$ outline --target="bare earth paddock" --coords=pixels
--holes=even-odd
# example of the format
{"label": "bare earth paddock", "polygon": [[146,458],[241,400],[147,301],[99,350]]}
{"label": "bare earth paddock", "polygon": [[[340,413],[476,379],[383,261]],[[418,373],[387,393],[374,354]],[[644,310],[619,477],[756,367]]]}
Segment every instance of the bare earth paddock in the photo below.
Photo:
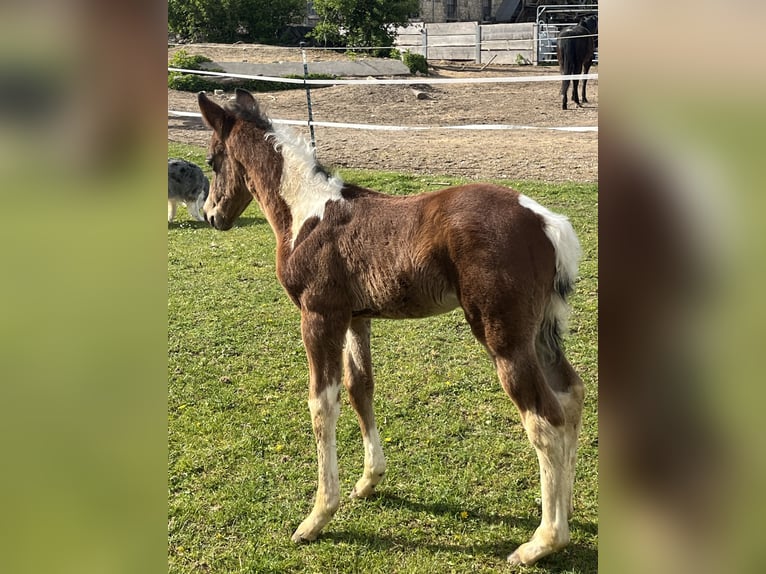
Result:
{"label": "bare earth paddock", "polygon": [[[476,179],[503,179],[557,182],[596,182],[598,175],[598,133],[543,130],[470,130],[384,131],[316,127],[317,157],[328,168],[342,167],[446,175]],[[428,95],[425,99],[417,99],[411,87],[406,85],[336,86],[313,89],[311,93],[315,121],[407,126],[495,124],[541,127],[585,127],[598,125],[598,81],[588,81],[588,105],[568,110],[560,110],[559,82],[421,85],[416,88]],[[300,61],[299,49],[240,44],[236,45],[188,45],[179,47],[193,54],[203,54],[218,62],[233,61],[263,62]],[[558,68],[529,66],[488,66],[483,69],[474,63],[438,62],[432,72],[432,78],[458,78],[556,75]],[[306,97],[304,90],[290,90],[256,95],[268,114],[275,119],[307,120]],[[199,119],[168,117],[168,140],[206,146],[211,134]],[[195,94],[168,90],[168,110],[198,112]],[[333,52],[309,50],[309,71],[312,62],[346,58]],[[232,95],[227,93],[215,99],[221,102]],[[179,48],[169,48],[169,57]],[[300,129],[308,138],[308,129]]]}

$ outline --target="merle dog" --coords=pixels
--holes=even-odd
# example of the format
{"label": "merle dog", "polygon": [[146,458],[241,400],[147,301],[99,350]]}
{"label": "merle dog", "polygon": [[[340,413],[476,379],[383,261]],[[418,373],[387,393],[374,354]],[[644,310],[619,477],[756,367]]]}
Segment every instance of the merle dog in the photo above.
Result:
{"label": "merle dog", "polygon": [[199,221],[205,221],[201,211],[209,192],[209,181],[199,166],[184,159],[168,158],[168,223],[173,220],[179,203],[186,205],[190,215]]}

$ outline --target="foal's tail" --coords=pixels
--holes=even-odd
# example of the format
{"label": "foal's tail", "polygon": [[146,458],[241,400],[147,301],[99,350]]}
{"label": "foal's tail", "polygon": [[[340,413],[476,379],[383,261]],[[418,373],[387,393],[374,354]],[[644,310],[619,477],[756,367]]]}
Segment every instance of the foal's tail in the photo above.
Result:
{"label": "foal's tail", "polygon": [[565,332],[570,309],[566,297],[572,292],[577,274],[581,251],[579,241],[570,222],[565,216],[551,212],[525,196],[520,196],[520,202],[523,206],[533,210],[541,216],[544,222],[544,232],[553,245],[555,252],[555,274],[552,293],[546,307],[538,338],[538,350],[547,361],[554,362],[562,355],[562,337]]}

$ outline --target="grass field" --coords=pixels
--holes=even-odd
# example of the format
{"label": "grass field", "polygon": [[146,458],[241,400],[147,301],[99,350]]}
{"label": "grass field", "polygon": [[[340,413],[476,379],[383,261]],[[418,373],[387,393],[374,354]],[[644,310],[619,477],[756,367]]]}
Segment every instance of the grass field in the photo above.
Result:
{"label": "grass field", "polygon": [[[474,339],[460,310],[423,321],[373,321],[373,356],[376,378],[376,412],[388,465],[386,479],[371,500],[342,500],[340,509],[315,544],[295,546],[289,536],[311,508],[316,481],[316,453],[307,404],[307,366],[301,342],[298,310],[291,304],[275,278],[274,236],[254,202],[234,229],[222,233],[190,219],[185,208],[179,208],[176,221],[168,226],[169,481],[168,572],[299,572],[420,573],[509,571],[504,558],[532,535],[540,519],[538,462],[519,422],[517,412],[501,388],[485,351]],[[568,358],[584,379],[587,392],[575,487],[575,513],[571,521],[572,541],[568,548],[519,572],[597,572],[598,429],[597,414],[597,185],[586,184],[505,183],[571,218],[584,250],[567,341]],[[357,420],[344,395],[338,429],[338,455],[342,493],[348,494],[362,471],[363,451]],[[343,170],[344,179],[394,194],[406,194],[459,182],[445,178]],[[169,156],[184,157],[204,166],[205,150],[170,143]]]}

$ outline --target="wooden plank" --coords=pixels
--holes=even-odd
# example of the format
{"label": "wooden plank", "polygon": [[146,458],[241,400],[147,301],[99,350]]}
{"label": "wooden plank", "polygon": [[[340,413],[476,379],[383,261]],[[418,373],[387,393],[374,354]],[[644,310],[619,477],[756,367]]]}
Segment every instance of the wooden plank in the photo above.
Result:
{"label": "wooden plank", "polygon": [[455,22],[453,23],[430,23],[426,24],[428,32],[429,38],[433,35],[466,34],[475,34],[476,23],[472,22]]}
{"label": "wooden plank", "polygon": [[[491,60],[493,64],[516,64],[518,54],[530,61],[531,61],[534,54],[533,50],[517,50],[515,51],[482,51],[481,56],[481,63],[485,63]],[[492,59],[494,55],[494,61]]]}
{"label": "wooden plank", "polygon": [[432,47],[439,47],[458,46],[462,47],[469,46],[475,46],[476,42],[476,37],[474,34],[468,35],[432,36],[429,32],[428,41],[429,49]]}
{"label": "wooden plank", "polygon": [[502,34],[527,33],[531,35],[535,27],[536,27],[534,23],[502,23],[498,24],[486,24],[482,25],[482,32],[487,31],[496,32]]}
{"label": "wooden plank", "polygon": [[395,39],[395,44],[400,46],[404,45],[409,46],[422,46],[423,40],[420,35],[414,36],[409,35],[407,36],[400,36]]}
{"label": "wooden plank", "polygon": [[475,61],[475,50],[473,47],[465,48],[433,47],[429,46],[428,53],[428,60],[466,60]]}
{"label": "wooden plank", "polygon": [[534,49],[534,42],[530,39],[526,39],[522,40],[492,40],[490,41],[482,40],[481,50],[501,50],[514,49],[519,50]]}
{"label": "wooden plank", "polygon": [[533,39],[533,32],[532,30],[520,32],[503,32],[496,30],[487,30],[484,26],[482,29],[482,38],[490,40],[515,39]]}

